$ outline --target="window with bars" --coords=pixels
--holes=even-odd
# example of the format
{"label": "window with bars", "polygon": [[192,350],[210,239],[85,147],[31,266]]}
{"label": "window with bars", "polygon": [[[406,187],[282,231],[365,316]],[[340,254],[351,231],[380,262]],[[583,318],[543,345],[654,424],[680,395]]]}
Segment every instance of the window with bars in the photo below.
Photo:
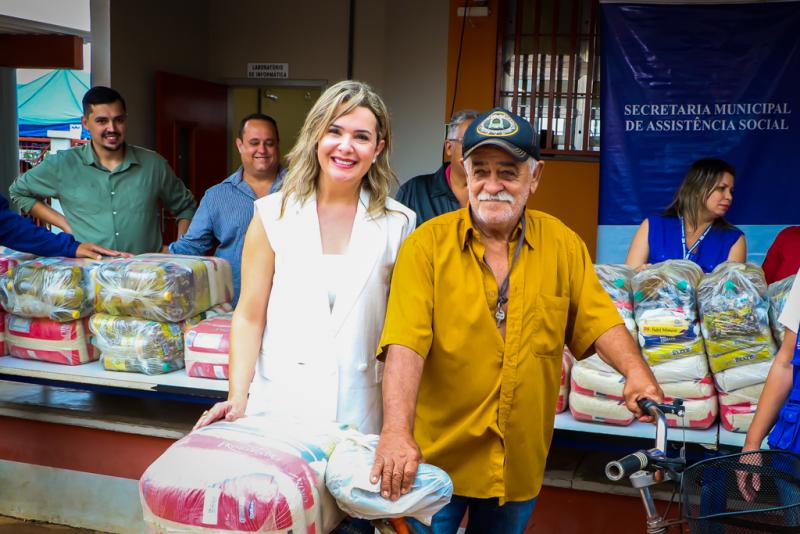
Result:
{"label": "window with bars", "polygon": [[528,119],[539,134],[541,153],[547,155],[598,156],[600,146],[600,86],[599,41],[597,32],[599,9],[598,0],[500,0],[502,5],[499,23],[499,52],[502,58],[497,79],[497,103]]}

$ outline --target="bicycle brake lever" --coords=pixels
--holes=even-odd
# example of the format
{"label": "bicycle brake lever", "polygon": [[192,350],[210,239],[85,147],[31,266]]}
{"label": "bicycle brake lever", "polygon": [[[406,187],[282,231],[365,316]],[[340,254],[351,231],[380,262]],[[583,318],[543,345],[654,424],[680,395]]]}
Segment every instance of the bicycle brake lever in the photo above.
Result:
{"label": "bicycle brake lever", "polygon": [[681,418],[685,413],[685,409],[683,399],[675,398],[671,404],[661,403],[653,403],[665,414],[673,414]]}

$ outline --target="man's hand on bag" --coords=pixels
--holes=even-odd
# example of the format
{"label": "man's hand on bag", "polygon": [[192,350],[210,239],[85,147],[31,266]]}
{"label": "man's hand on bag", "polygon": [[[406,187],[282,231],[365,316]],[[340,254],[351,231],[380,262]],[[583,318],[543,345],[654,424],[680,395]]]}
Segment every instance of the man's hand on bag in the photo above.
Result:
{"label": "man's hand on bag", "polygon": [[409,492],[416,476],[417,470],[420,463],[424,462],[421,452],[411,433],[406,431],[399,431],[383,430],[375,454],[375,461],[370,476],[371,483],[380,482],[382,496],[393,501]]}
{"label": "man's hand on bag", "polygon": [[86,258],[100,260],[103,256],[116,257],[131,257],[131,254],[102,247],[94,243],[80,243],[75,253],[76,258]]}
{"label": "man's hand on bag", "polygon": [[626,407],[642,422],[653,422],[653,417],[648,414],[644,414],[638,405],[637,401],[644,398],[650,399],[658,403],[662,403],[664,398],[664,394],[661,388],[656,381],[652,371],[644,365],[642,368],[630,372],[626,377],[623,394],[625,399]]}

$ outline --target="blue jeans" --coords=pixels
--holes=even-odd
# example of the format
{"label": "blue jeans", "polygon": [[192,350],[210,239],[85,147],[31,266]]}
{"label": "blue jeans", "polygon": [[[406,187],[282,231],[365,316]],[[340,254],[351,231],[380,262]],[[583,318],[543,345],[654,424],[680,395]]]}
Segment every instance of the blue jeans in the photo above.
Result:
{"label": "blue jeans", "polygon": [[456,534],[465,514],[469,509],[469,516],[466,534],[472,534],[491,533],[496,534],[523,534],[536,504],[536,498],[527,501],[509,502],[500,507],[497,498],[481,499],[453,495],[451,502],[434,515],[430,528],[413,519],[406,520],[420,534]]}

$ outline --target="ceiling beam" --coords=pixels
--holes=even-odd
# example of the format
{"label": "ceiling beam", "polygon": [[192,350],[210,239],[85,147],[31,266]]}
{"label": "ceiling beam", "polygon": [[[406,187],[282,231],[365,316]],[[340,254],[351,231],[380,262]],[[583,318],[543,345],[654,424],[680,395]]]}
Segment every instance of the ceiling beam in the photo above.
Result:
{"label": "ceiling beam", "polygon": [[43,35],[21,34],[0,34],[0,66],[16,68],[48,68],[83,69],[83,38],[73,35]]}

